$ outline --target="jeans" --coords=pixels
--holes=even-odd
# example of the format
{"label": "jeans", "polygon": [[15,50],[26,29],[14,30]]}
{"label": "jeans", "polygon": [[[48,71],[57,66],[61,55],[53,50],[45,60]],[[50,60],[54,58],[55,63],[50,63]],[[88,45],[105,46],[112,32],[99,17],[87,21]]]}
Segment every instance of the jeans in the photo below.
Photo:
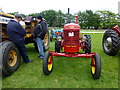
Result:
{"label": "jeans", "polygon": [[44,40],[40,39],[42,38],[37,37],[36,40],[36,44],[37,42],[38,49],[40,56],[40,58],[44,58],[44,49],[43,48]]}
{"label": "jeans", "polygon": [[20,44],[16,43],[15,43],[18,48],[19,51],[21,56],[22,56],[23,59],[26,64],[27,62],[28,64],[29,60],[26,50],[25,45],[25,43],[18,43]]}

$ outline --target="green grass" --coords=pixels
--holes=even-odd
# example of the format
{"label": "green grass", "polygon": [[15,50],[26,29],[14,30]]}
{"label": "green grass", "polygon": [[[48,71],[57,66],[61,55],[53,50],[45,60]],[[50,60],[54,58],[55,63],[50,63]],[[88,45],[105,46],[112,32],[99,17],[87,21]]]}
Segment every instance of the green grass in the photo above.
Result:
{"label": "green grass", "polygon": [[[19,69],[12,75],[8,77],[4,78],[2,84],[3,84],[3,88],[118,88],[118,54],[115,56],[109,56],[104,53],[102,47],[102,38],[103,34],[90,34],[92,38],[92,52],[96,52],[101,56],[102,68],[101,76],[99,80],[93,80],[93,79],[90,72],[91,68],[90,63],[90,59],[82,58],[76,58],[58,57],[54,57],[54,67],[53,71],[49,76],[45,76],[43,73],[42,68],[42,59],[39,59],[38,56],[39,55],[34,49],[33,44],[30,44],[25,47],[27,47],[27,51],[29,56],[33,61],[32,63],[26,64],[21,60],[21,64]],[[54,50],[54,42],[51,42],[50,45],[50,49],[48,50]],[[119,53],[120,55],[120,52]]]}

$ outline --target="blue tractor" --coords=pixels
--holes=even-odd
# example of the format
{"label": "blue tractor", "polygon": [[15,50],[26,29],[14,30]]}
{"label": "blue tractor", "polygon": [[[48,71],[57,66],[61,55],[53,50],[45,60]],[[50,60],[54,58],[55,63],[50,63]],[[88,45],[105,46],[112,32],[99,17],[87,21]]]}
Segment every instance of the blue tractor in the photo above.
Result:
{"label": "blue tractor", "polygon": [[50,36],[50,40],[52,43],[52,40],[56,38],[58,35],[62,35],[63,31],[62,29],[52,29],[50,33],[51,35]]}

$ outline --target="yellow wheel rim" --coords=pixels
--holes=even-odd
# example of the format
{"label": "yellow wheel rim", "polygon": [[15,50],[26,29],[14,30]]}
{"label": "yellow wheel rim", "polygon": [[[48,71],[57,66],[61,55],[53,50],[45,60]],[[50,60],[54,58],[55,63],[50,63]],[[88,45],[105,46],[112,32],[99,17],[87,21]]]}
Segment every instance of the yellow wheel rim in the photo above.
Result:
{"label": "yellow wheel rim", "polygon": [[11,66],[11,67],[15,65],[17,61],[17,54],[15,50],[11,50],[8,55],[8,60],[7,61],[9,66]]}
{"label": "yellow wheel rim", "polygon": [[48,60],[48,70],[51,71],[52,69],[52,57],[50,56]]}
{"label": "yellow wheel rim", "polygon": [[95,74],[95,60],[93,58],[92,63],[92,74]]}
{"label": "yellow wheel rim", "polygon": [[44,45],[47,46],[48,45],[49,33],[47,31],[44,39]]}

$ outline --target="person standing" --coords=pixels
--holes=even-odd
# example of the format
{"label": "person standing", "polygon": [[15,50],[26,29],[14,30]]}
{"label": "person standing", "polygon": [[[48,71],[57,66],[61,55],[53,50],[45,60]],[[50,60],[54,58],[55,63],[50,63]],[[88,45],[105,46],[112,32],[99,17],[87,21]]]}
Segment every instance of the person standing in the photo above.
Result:
{"label": "person standing", "polygon": [[34,33],[35,41],[36,41],[39,53],[40,55],[39,56],[42,60],[44,57],[44,46],[43,48],[44,43],[44,39],[47,29],[47,24],[43,19],[41,15],[38,15],[36,18],[38,23],[35,28]]}
{"label": "person standing", "polygon": [[6,31],[7,29],[7,34],[9,38],[9,40],[13,42],[13,44],[14,42],[16,46],[17,46],[21,56],[22,56],[23,59],[25,63],[33,62],[32,61],[31,59],[30,61],[26,51],[25,45],[25,41],[24,37],[26,34],[26,30],[21,26],[19,22],[23,19],[22,18],[21,15],[17,14],[16,14],[14,18],[15,19],[10,20],[7,26]]}

